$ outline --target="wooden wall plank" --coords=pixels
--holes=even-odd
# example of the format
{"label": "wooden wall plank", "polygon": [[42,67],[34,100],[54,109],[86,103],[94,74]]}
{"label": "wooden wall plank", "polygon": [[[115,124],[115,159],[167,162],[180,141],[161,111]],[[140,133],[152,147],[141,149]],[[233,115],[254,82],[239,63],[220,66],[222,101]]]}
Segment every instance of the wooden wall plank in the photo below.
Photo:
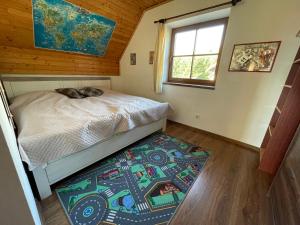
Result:
{"label": "wooden wall plank", "polygon": [[121,0],[68,0],[69,2],[82,7],[95,13],[100,14],[116,21],[116,27],[111,39],[105,56],[101,57],[91,56],[73,53],[69,53],[51,50],[39,49],[34,47],[32,12],[32,5],[31,0],[10,0],[1,2],[0,7],[0,73],[13,73],[36,74],[42,73],[47,74],[67,74],[110,75],[119,75],[119,61],[135,29],[144,10],[154,6],[163,2],[168,2],[168,0],[147,0],[143,1]]}

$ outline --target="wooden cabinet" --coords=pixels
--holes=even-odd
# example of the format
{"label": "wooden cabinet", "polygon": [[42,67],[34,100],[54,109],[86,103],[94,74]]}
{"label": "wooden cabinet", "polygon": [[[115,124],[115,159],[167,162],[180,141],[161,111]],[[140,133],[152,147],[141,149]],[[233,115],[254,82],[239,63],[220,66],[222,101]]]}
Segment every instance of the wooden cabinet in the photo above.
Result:
{"label": "wooden cabinet", "polygon": [[281,94],[271,120],[263,141],[261,146],[260,157],[260,169],[271,174],[275,174],[281,163],[285,155],[299,124],[300,120],[300,47],[296,56]]}

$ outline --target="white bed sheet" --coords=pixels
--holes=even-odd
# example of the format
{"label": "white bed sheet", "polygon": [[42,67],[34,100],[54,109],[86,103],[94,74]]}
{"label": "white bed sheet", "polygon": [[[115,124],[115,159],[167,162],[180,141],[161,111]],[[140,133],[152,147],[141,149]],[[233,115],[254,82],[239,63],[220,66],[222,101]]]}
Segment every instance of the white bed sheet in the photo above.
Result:
{"label": "white bed sheet", "polygon": [[10,107],[18,128],[18,140],[20,152],[22,160],[26,162],[31,170],[39,166],[46,166],[47,162],[58,159],[71,154],[85,149],[118,133],[127,131],[139,126],[147,124],[161,119],[167,116],[169,108],[168,103],[161,103],[148,99],[140,97],[132,96],[108,90],[104,90],[104,94],[99,97],[92,97],[81,99],[71,99],[65,96],[52,91],[34,92],[29,93],[16,97]]}

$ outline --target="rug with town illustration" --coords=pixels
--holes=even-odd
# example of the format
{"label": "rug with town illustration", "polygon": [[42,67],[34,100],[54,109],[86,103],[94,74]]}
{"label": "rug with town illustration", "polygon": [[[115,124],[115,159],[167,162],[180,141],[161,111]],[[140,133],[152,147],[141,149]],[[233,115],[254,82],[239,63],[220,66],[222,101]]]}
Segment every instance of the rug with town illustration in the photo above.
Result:
{"label": "rug with town illustration", "polygon": [[120,225],[143,224],[167,224],[182,200],[183,200],[200,172],[209,156],[208,152],[197,146],[183,142],[175,138],[160,132],[150,136],[106,159],[97,163],[95,167],[91,168],[80,174],[74,176],[55,190],[72,225],[120,224]]}

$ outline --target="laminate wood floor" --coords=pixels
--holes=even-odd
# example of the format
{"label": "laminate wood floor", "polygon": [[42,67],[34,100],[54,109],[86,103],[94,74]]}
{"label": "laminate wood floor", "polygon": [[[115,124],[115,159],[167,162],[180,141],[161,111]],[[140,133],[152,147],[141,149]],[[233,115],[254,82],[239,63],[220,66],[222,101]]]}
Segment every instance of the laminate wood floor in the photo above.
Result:
{"label": "laminate wood floor", "polygon": [[[170,223],[170,225],[273,225],[273,220],[270,202],[266,195],[271,180],[269,176],[263,173],[258,170],[259,154],[251,150],[236,145],[218,138],[214,137],[192,128],[168,121],[167,134],[174,136],[188,142],[199,145],[210,150],[212,154],[206,165]],[[45,225],[69,225],[67,218],[55,194],[41,202],[41,208],[45,221]]]}

